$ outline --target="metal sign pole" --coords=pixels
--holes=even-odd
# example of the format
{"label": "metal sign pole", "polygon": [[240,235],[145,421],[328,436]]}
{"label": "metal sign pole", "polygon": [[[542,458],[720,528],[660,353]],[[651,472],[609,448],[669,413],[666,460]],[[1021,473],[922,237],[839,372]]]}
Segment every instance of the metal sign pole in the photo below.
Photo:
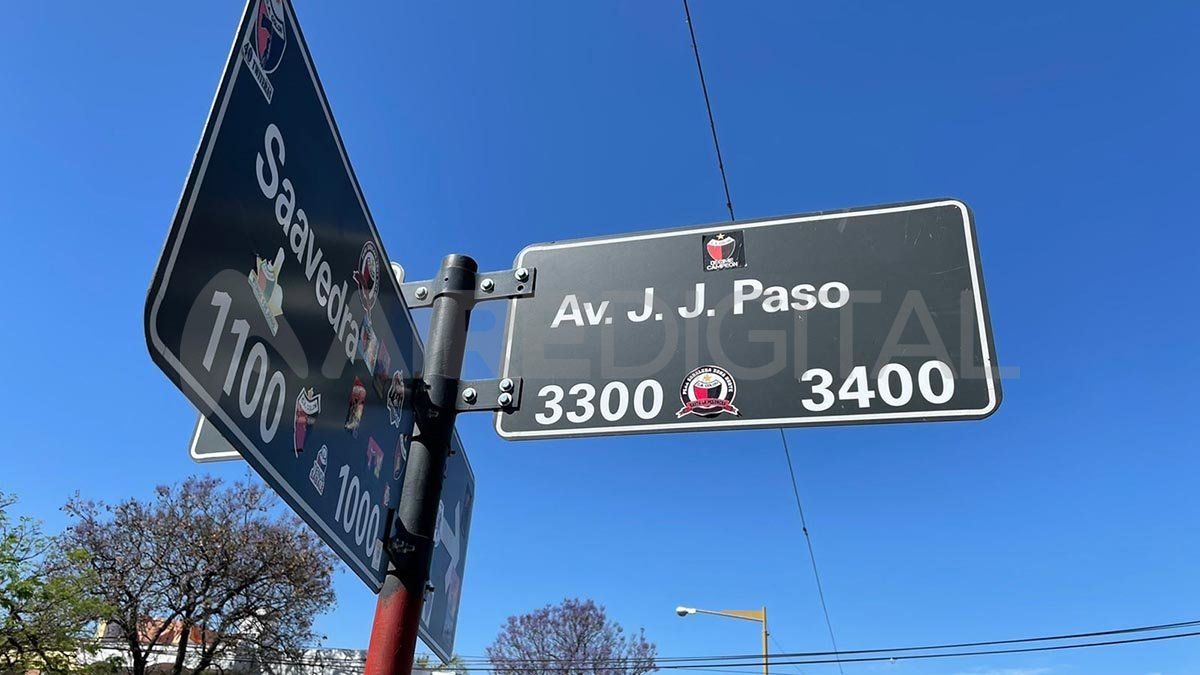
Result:
{"label": "metal sign pole", "polygon": [[468,256],[451,255],[445,258],[439,271],[440,289],[433,300],[423,382],[424,390],[415,396],[416,424],[409,454],[400,503],[388,551],[391,560],[387,577],[379,596],[365,668],[365,675],[411,675],[425,588],[428,580],[438,509],[458,405],[459,387],[470,313],[475,301],[477,263]]}

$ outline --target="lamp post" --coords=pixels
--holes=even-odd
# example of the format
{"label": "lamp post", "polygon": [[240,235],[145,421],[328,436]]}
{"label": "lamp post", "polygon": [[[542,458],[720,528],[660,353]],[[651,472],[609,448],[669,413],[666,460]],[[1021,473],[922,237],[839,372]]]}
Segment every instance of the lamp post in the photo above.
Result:
{"label": "lamp post", "polygon": [[765,606],[758,610],[709,610],[680,606],[676,610],[677,615],[681,617],[697,614],[705,614],[754,621],[761,623],[762,632],[762,655],[763,675],[769,675],[768,664],[768,640],[769,634],[767,624],[767,611]]}

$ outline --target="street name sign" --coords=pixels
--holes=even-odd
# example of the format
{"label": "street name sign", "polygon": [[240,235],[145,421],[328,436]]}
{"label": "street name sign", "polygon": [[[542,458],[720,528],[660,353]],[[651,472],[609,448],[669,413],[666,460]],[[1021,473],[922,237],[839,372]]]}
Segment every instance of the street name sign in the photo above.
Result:
{"label": "street name sign", "polygon": [[[198,415],[194,430],[189,442],[188,454],[196,463],[202,463],[241,460],[243,456],[221,434],[212,424],[207,423],[203,415]],[[405,272],[401,265],[393,261],[391,267],[398,283],[403,284]]]}
{"label": "street name sign", "polygon": [[962,201],[940,200],[534,245],[520,252],[515,266],[536,269],[539,291],[532,297],[511,302],[503,349],[503,376],[524,378],[524,393],[519,410],[496,413],[495,428],[506,439],[817,425],[970,419],[988,417],[1002,400],[972,213]]}
{"label": "street name sign", "polygon": [[448,459],[442,492],[435,536],[435,546],[430,568],[429,580],[432,590],[426,595],[419,627],[419,634],[428,647],[446,663],[453,657],[457,623],[475,493],[475,476],[456,430],[451,438],[451,455]]}
{"label": "street name sign", "polygon": [[[457,623],[475,493],[475,477],[457,430],[451,438],[451,455],[447,462],[446,475],[442,493],[429,575],[432,590],[426,596],[420,621],[419,634],[432,651],[446,662],[452,658]],[[188,454],[197,462],[208,462],[240,460],[242,455],[201,415],[197,422]]]}
{"label": "street name sign", "polygon": [[407,443],[412,431],[412,385],[424,362],[414,326],[350,163],[290,3],[285,0],[251,0],[246,7],[148,294],[144,327],[152,359],[226,439],[372,590],[380,590],[388,567],[382,540],[389,510],[396,507]]}
{"label": "street name sign", "polygon": [[207,423],[203,416],[199,416],[196,423],[189,445],[189,456],[198,463],[204,463],[237,460],[242,460],[242,455],[221,434],[211,423]]}

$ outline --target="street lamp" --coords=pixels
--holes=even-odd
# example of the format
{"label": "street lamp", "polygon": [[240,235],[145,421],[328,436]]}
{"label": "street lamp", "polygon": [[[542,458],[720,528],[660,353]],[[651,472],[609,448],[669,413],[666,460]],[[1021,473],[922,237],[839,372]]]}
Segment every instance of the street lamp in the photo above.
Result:
{"label": "street lamp", "polygon": [[705,614],[760,622],[762,627],[763,675],[769,675],[768,664],[768,640],[769,634],[767,626],[767,611],[765,606],[758,610],[708,610],[682,606],[678,606],[675,611],[678,616],[683,617],[696,614]]}

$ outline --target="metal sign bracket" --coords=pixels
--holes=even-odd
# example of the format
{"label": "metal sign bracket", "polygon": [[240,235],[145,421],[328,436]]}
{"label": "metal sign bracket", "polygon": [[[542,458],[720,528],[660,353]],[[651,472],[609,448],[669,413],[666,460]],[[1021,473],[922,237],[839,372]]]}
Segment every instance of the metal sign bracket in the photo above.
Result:
{"label": "metal sign bracket", "polygon": [[[536,275],[536,268],[521,267],[513,269],[477,274],[473,304],[490,300],[528,297],[534,294]],[[400,286],[407,306],[411,308],[431,307],[436,297],[450,292],[446,287],[446,281],[441,279],[433,279],[406,283]]]}
{"label": "metal sign bracket", "polygon": [[523,382],[522,378],[506,378],[479,380],[460,380],[459,385],[459,394],[456,407],[459,412],[483,411],[500,411],[509,412],[519,409]]}

